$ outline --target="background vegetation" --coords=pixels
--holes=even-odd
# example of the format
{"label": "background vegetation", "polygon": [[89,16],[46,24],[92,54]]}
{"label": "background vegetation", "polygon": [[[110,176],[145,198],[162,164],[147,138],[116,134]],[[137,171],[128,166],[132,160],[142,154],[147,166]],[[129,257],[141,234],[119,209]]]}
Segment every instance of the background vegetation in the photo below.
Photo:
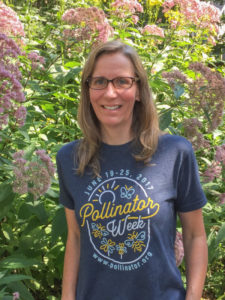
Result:
{"label": "background vegetation", "polygon": [[[225,141],[224,108],[225,92],[224,33],[220,32],[225,19],[213,5],[203,1],[167,0],[116,1],[104,0],[80,1],[64,0],[6,0],[0,3],[0,162],[0,288],[0,299],[45,300],[53,300],[60,299],[60,292],[66,231],[66,225],[63,207],[58,205],[59,188],[53,165],[57,151],[64,143],[82,137],[76,118],[80,92],[80,79],[82,67],[90,49],[98,43],[109,39],[120,38],[136,48],[146,67],[160,117],[160,128],[171,133],[186,136],[193,144],[195,150],[204,189],[209,203],[203,208],[209,248],[209,264],[203,299],[225,299],[225,204]],[[184,263],[179,266],[184,278]]]}

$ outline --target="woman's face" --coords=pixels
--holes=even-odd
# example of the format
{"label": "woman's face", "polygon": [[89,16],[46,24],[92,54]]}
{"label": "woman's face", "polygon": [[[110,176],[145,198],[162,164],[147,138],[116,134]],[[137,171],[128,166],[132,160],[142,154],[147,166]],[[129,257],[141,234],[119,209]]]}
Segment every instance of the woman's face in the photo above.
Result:
{"label": "woman's face", "polygon": [[[89,88],[90,100],[92,106],[98,120],[99,120],[102,132],[109,132],[109,130],[122,130],[126,132],[130,132],[132,123],[133,114],[133,110],[135,101],[139,101],[139,92],[137,83],[133,82],[132,86],[127,89],[118,89],[114,87],[112,82],[109,82],[107,87],[100,90],[96,90]],[[93,72],[92,77],[103,77],[110,80],[119,77],[135,77],[134,68],[132,63],[129,58],[125,56],[121,53],[113,53],[111,54],[104,54],[99,57],[97,61]]]}

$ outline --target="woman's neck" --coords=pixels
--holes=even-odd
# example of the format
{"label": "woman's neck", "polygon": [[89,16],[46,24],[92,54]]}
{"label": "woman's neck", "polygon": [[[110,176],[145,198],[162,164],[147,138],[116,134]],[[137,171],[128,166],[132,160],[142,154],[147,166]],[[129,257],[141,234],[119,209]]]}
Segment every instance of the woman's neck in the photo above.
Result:
{"label": "woman's neck", "polygon": [[129,131],[121,131],[121,129],[116,129],[110,130],[105,128],[101,130],[102,137],[102,141],[107,144],[112,145],[121,145],[126,143],[132,140],[133,139],[133,135],[130,128]]}

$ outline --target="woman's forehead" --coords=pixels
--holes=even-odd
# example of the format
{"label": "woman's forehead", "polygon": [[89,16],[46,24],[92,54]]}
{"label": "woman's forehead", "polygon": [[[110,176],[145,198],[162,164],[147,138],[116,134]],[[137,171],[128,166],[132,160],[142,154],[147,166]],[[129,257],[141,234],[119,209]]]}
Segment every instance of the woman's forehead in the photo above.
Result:
{"label": "woman's forehead", "polygon": [[113,73],[117,74],[118,73],[123,73],[125,77],[127,75],[134,75],[134,67],[132,62],[129,57],[120,52],[115,52],[117,53],[105,53],[98,57],[95,64],[93,71],[94,76],[103,76],[103,74],[109,74]]}

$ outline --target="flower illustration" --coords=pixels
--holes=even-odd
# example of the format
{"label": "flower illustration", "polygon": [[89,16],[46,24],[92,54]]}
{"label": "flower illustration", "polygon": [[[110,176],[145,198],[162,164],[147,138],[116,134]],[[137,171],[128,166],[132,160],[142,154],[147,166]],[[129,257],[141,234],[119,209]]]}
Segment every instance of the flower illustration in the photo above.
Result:
{"label": "flower illustration", "polygon": [[115,249],[115,247],[114,247],[116,243],[111,240],[112,239],[106,240],[108,239],[104,238],[103,239],[101,242],[102,246],[100,246],[101,251],[102,250],[108,254],[109,257],[110,255],[111,254],[112,254]]}

